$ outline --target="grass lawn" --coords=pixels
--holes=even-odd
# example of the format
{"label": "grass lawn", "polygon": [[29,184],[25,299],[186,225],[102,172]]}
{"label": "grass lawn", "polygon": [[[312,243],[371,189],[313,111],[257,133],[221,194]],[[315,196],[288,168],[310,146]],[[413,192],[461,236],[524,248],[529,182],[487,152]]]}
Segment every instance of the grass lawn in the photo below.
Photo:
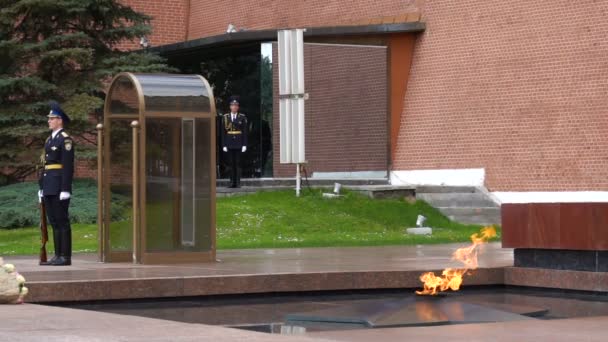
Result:
{"label": "grass lawn", "polygon": [[[399,245],[442,243],[468,241],[471,234],[479,231],[480,226],[463,224],[452,222],[426,203],[421,201],[411,204],[401,200],[374,200],[348,191],[342,199],[323,199],[320,191],[304,191],[302,197],[296,198],[292,190],[282,192],[262,192],[250,195],[221,198],[217,200],[217,241],[219,249],[305,247]],[[11,230],[0,230],[0,255],[14,255],[37,254],[39,250],[39,232],[37,228],[24,228]],[[73,228],[73,252],[95,252],[97,248],[97,225],[75,224]],[[404,228],[414,226],[418,213],[427,217],[427,225],[434,228],[432,236],[411,236],[404,234]],[[52,243],[47,250],[52,252]],[[499,229],[497,239],[501,239]]]}

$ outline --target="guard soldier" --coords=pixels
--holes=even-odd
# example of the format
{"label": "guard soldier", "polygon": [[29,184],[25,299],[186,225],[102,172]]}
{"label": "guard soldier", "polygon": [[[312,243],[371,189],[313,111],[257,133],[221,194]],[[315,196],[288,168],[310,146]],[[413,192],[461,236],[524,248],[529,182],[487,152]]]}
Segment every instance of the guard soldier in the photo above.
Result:
{"label": "guard soldier", "polygon": [[231,113],[223,115],[222,140],[223,151],[229,153],[229,162],[231,167],[230,180],[231,184],[230,185],[231,188],[236,188],[240,187],[240,172],[239,168],[240,160],[240,154],[246,152],[247,148],[247,119],[245,115],[239,112],[239,98],[233,95],[229,100]]}
{"label": "guard soldier", "polygon": [[64,266],[71,265],[72,239],[68,211],[72,189],[72,183],[74,167],[74,147],[73,140],[64,130],[64,126],[68,124],[70,120],[68,116],[55,101],[50,103],[51,109],[48,115],[48,123],[51,134],[46,140],[44,148],[44,170],[39,179],[39,201],[44,201],[48,220],[52,226],[54,246],[54,257],[43,265]]}

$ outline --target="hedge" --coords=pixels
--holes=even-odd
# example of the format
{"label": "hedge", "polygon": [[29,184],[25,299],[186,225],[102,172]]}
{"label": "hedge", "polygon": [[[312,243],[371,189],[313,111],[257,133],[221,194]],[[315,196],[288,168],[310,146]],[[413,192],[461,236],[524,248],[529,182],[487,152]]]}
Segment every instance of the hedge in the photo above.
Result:
{"label": "hedge", "polygon": [[[0,187],[0,229],[12,229],[35,226],[39,225],[39,208],[37,198],[38,186],[38,182],[24,182]],[[88,179],[76,179],[73,184],[73,191],[70,206],[70,219],[72,223],[77,223],[92,224],[97,222],[97,186],[95,181]],[[111,214],[113,220],[120,220],[127,211],[129,203],[127,197],[114,193],[112,201]]]}

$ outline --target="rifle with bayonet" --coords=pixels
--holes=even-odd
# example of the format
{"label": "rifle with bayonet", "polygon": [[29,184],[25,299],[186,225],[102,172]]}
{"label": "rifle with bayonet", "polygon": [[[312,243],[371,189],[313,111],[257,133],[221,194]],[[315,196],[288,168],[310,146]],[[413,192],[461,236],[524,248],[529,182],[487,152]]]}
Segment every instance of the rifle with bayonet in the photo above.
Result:
{"label": "rifle with bayonet", "polygon": [[46,216],[46,211],[45,206],[43,200],[40,204],[40,223],[41,239],[40,260],[40,264],[47,262],[47,254],[46,245],[48,241],[48,232]]}
{"label": "rifle with bayonet", "polygon": [[[39,226],[41,235],[41,243],[40,254],[39,258],[40,264],[47,263],[47,254],[46,245],[48,241],[48,234],[47,221],[46,210],[43,199],[41,196],[39,199],[40,218],[40,222]],[[40,164],[37,168],[39,179],[43,177],[45,158],[44,151],[40,158]]]}

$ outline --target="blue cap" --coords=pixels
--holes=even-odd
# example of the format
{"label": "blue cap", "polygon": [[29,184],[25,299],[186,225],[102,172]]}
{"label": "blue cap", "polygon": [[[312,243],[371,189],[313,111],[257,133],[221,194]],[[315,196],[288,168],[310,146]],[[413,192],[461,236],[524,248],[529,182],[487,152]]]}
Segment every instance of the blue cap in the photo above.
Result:
{"label": "blue cap", "polygon": [[230,105],[235,104],[239,105],[239,97],[237,96],[231,96],[229,99],[229,103]]}
{"label": "blue cap", "polygon": [[46,117],[58,117],[62,119],[65,124],[69,124],[70,120],[69,116],[62,110],[59,104],[55,101],[51,101],[49,104],[50,108],[51,108],[49,113]]}

